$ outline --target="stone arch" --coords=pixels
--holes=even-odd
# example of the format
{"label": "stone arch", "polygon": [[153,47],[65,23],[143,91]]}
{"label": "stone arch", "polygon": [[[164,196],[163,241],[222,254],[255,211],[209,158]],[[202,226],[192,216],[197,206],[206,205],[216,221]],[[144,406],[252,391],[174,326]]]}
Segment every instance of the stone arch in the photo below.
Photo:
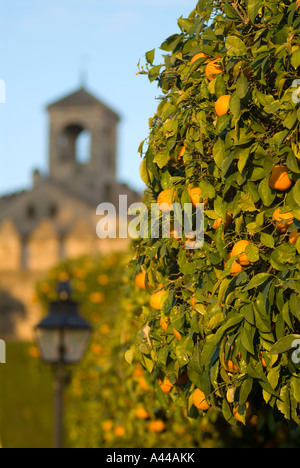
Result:
{"label": "stone arch", "polygon": [[60,241],[53,224],[47,220],[43,220],[31,234],[27,241],[27,268],[31,271],[44,271],[51,268],[57,264],[60,259]]}
{"label": "stone arch", "polygon": [[94,254],[95,252],[96,235],[89,223],[84,220],[78,220],[71,230],[70,230],[65,239],[64,246],[64,250],[66,258],[74,258],[89,254]]}
{"label": "stone arch", "polygon": [[77,122],[66,125],[61,132],[58,138],[58,144],[60,151],[60,160],[64,162],[73,164],[77,163],[81,164],[85,164],[89,162],[91,158],[91,144],[92,136],[90,131],[88,127],[81,123]]}
{"label": "stone arch", "polygon": [[9,218],[1,224],[0,229],[0,271],[19,271],[21,264],[22,248],[22,244],[20,236],[13,222]]}

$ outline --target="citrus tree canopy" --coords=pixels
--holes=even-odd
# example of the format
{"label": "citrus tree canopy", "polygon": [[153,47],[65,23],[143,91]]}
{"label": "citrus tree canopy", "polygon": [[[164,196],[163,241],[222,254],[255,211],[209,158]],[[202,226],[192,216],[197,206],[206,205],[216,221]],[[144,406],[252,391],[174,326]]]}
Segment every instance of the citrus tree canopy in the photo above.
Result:
{"label": "citrus tree canopy", "polygon": [[[161,200],[180,203],[204,203],[205,210],[204,247],[199,250],[186,250],[189,239],[171,233],[171,239],[141,239],[136,246],[136,273],[144,272],[144,286],[149,294],[149,305],[144,308],[136,344],[131,350],[150,373],[155,372],[173,386],[185,371],[188,377],[181,398],[192,416],[213,407],[221,409],[228,422],[239,421],[245,424],[252,413],[264,405],[269,405],[284,418],[299,423],[300,377],[295,346],[300,337],[300,207],[300,148],[299,141],[300,99],[298,94],[300,58],[300,10],[295,0],[252,0],[228,1],[200,0],[188,18],[178,19],[179,30],[162,44],[164,63],[155,65],[155,49],[148,52],[139,73],[148,75],[151,82],[157,82],[161,92],[157,113],[149,120],[150,133],[139,149],[142,156],[141,177],[147,186],[145,201],[150,204]],[[172,398],[174,387],[169,386],[168,396]],[[157,396],[160,388],[157,382]]]}

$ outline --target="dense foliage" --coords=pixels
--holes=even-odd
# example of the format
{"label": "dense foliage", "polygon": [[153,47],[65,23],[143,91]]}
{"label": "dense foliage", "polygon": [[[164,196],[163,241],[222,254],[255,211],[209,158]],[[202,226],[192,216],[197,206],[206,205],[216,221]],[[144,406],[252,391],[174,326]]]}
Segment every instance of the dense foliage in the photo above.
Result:
{"label": "dense foliage", "polygon": [[[143,272],[145,287],[151,298],[141,317],[141,328],[135,344],[127,355],[128,360],[138,359],[147,371],[171,382],[169,398],[185,408],[191,417],[212,406],[221,410],[227,421],[248,423],[253,413],[266,404],[286,418],[299,424],[300,386],[299,365],[292,360],[294,341],[300,337],[300,238],[298,231],[300,224],[300,154],[299,135],[300,111],[296,80],[299,76],[300,56],[300,13],[294,0],[252,0],[230,1],[200,0],[188,18],[179,18],[180,31],[167,39],[162,45],[164,64],[155,65],[155,50],[146,53],[146,64],[139,71],[158,83],[162,93],[156,114],[149,121],[150,133],[139,149],[142,156],[141,177],[147,186],[146,199],[148,205],[157,201],[186,203],[191,201],[191,188],[205,206],[205,243],[201,250],[186,250],[186,238],[156,239],[142,239],[137,243],[134,264],[136,273]],[[176,383],[185,371],[189,377],[178,394]],[[157,380],[156,386],[158,398],[160,385]]]}

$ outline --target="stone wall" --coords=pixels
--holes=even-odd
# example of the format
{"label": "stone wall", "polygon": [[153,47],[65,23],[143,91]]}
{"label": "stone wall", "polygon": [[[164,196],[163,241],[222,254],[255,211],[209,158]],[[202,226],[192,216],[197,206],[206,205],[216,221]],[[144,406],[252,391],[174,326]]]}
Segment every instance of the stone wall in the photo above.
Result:
{"label": "stone wall", "polygon": [[128,239],[114,239],[100,240],[84,220],[78,222],[63,236],[57,234],[54,224],[47,220],[42,221],[28,237],[22,239],[12,221],[6,219],[0,226],[0,339],[14,339],[30,341],[34,338],[34,327],[41,318],[41,310],[35,299],[35,287],[37,282],[42,280],[49,269],[64,259],[79,257],[86,254],[93,255],[100,253],[106,254],[112,252],[125,251],[128,247]]}

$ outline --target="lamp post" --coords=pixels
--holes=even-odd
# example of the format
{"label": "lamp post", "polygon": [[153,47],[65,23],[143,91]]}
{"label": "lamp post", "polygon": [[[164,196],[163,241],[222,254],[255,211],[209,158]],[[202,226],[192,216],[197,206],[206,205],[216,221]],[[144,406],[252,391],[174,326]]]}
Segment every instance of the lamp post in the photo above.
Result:
{"label": "lamp post", "polygon": [[71,287],[69,282],[60,282],[58,286],[58,292],[59,300],[55,302],[50,302],[49,315],[40,322],[36,327],[37,343],[41,353],[41,357],[43,361],[53,366],[54,370],[54,448],[63,448],[63,429],[64,389],[67,379],[67,373],[66,366],[79,363],[82,359],[87,348],[91,333],[91,325],[79,315],[79,305],[71,300]]}

